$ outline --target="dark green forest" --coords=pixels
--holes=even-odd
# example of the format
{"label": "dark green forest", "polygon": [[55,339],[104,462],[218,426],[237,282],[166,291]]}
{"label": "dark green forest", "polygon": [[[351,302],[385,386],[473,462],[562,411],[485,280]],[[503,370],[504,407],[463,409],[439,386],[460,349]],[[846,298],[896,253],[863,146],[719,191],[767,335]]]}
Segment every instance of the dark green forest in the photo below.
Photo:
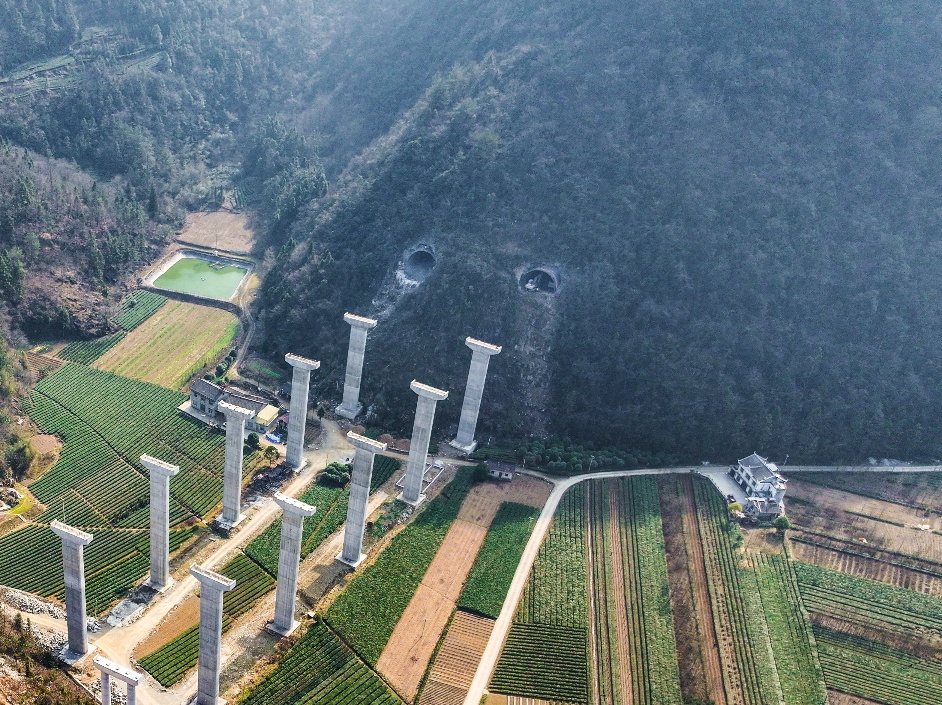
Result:
{"label": "dark green forest", "polygon": [[[14,184],[27,175],[37,190],[70,193],[65,205],[1,228],[0,291],[15,324],[27,330],[58,325],[94,333],[95,316],[57,318],[26,295],[42,266],[31,261],[31,234],[73,238],[64,265],[89,292],[116,286],[164,244],[186,209],[213,205],[215,170],[230,165],[251,199],[263,240],[258,253],[274,263],[260,291],[258,349],[276,358],[288,351],[321,358],[320,393],[336,396],[346,352],[345,310],[382,318],[370,339],[363,393],[375,425],[408,430],[414,405],[411,378],[453,390],[437,417],[443,433],[456,422],[470,354],[462,340],[469,334],[504,346],[492,365],[478,435],[506,439],[557,433],[583,442],[720,462],[752,452],[809,461],[942,457],[936,401],[942,393],[942,295],[934,286],[942,255],[939,235],[942,35],[934,2],[702,1],[698,3],[465,0],[267,2],[196,0],[0,0],[0,11],[16,20],[0,30],[0,134],[9,148],[0,178]],[[419,246],[433,254],[436,264],[418,287],[396,275],[400,262]],[[538,265],[558,273],[558,291],[543,294],[520,288],[520,274]],[[87,225],[110,210],[109,228]]]}

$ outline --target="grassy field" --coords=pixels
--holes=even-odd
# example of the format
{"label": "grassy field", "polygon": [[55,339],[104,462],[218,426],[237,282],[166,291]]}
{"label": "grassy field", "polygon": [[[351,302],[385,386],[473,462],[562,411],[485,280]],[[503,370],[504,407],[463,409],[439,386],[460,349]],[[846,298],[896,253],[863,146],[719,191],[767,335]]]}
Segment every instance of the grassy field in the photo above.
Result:
{"label": "grassy field", "polygon": [[238,331],[238,321],[233,314],[216,308],[175,301],[169,301],[95,361],[94,368],[173,389],[181,389],[193,374],[205,365],[214,361],[219,354],[230,347]]}
{"label": "grassy field", "polygon": [[540,510],[529,506],[512,502],[504,502],[501,506],[489,529],[458,602],[457,607],[496,619],[499,614],[515,572]]}
{"label": "grassy field", "polygon": [[222,211],[192,213],[187,218],[186,225],[178,237],[178,241],[207,248],[216,249],[238,254],[248,254],[254,245],[254,234],[248,227],[247,215]]}

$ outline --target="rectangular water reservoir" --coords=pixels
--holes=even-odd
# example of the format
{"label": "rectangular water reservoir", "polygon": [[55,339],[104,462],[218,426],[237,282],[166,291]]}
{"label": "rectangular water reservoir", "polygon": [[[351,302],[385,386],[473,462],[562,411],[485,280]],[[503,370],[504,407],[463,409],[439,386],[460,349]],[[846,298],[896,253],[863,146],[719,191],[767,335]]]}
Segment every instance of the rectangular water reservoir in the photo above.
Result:
{"label": "rectangular water reservoir", "polygon": [[232,298],[248,271],[246,267],[189,256],[183,256],[152,282],[154,287],[220,300],[227,301]]}

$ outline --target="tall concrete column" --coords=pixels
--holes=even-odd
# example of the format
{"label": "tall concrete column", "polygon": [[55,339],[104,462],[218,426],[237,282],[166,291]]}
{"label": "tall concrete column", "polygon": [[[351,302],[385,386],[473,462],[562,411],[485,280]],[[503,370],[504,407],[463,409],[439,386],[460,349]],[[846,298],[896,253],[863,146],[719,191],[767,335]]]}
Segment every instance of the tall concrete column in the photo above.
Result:
{"label": "tall concrete column", "polygon": [[231,529],[241,521],[241,494],[244,434],[245,421],[254,417],[253,412],[226,402],[220,402],[217,408],[225,415],[227,427],[226,433],[223,507],[222,515],[217,519],[218,524],[224,528]]}
{"label": "tall concrete column", "polygon": [[236,581],[194,564],[189,571],[200,583],[199,638],[198,675],[196,705],[222,705],[219,696],[219,685],[221,665],[221,639],[223,619],[223,605],[224,593],[230,590],[236,585]]}
{"label": "tall concrete column", "polygon": [[351,328],[344,388],[343,400],[341,404],[336,410],[337,415],[353,420],[360,411],[359,395],[367,336],[369,330],[378,325],[376,320],[345,313],[344,321],[350,324]]}
{"label": "tall concrete column", "polygon": [[55,520],[49,525],[53,532],[61,538],[63,559],[68,639],[68,647],[71,652],[82,655],[88,653],[87,622],[83,548],[94,540],[92,535]]}
{"label": "tall concrete column", "polygon": [[303,533],[304,518],[315,515],[316,508],[284,495],[277,491],[274,496],[275,502],[283,509],[283,516],[281,532],[274,621],[268,627],[276,633],[286,636],[293,632],[299,624],[294,618],[298,581],[299,565]]}
{"label": "tall concrete column", "polygon": [[366,557],[362,550],[363,537],[366,523],[369,494],[375,454],[385,452],[387,445],[349,431],[347,438],[355,448],[354,462],[350,485],[350,493],[342,552],[336,557],[339,561],[355,567]]}
{"label": "tall concrete column", "polygon": [[164,590],[170,583],[169,570],[169,540],[170,506],[169,479],[179,473],[180,468],[147,455],[142,455],[140,461],[150,474],[150,576],[147,584],[158,592]]}
{"label": "tall concrete column", "polygon": [[101,676],[102,692],[101,705],[111,705],[112,700],[111,695],[110,682],[113,677],[125,683],[127,688],[127,705],[136,705],[136,688],[140,683],[141,675],[116,663],[97,655],[93,660],[94,665],[98,668]]}
{"label": "tall concrete column", "polygon": [[410,387],[418,396],[416,413],[411,441],[403,492],[397,497],[408,504],[417,505],[423,501],[422,486],[437,402],[447,398],[449,393],[412,380]]}
{"label": "tall concrete column", "polygon": [[286,460],[290,467],[300,469],[303,465],[303,445],[307,414],[310,379],[310,373],[320,367],[320,362],[304,358],[290,354],[286,354],[285,359],[293,368],[288,430]]}
{"label": "tall concrete column", "polygon": [[465,342],[472,351],[472,358],[460,417],[459,426],[456,438],[449,443],[454,447],[466,453],[474,452],[477,444],[474,438],[490,357],[500,353],[503,348],[468,337]]}

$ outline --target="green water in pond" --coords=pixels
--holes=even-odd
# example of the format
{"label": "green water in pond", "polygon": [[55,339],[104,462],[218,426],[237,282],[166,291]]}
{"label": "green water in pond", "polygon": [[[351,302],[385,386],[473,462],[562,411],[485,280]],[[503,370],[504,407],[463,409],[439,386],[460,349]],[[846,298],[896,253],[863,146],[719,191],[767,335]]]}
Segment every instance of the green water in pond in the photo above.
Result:
{"label": "green water in pond", "polygon": [[235,292],[246,272],[247,268],[230,265],[219,265],[202,259],[191,257],[184,257],[178,261],[154,281],[154,286],[170,290],[221,300],[229,300]]}

